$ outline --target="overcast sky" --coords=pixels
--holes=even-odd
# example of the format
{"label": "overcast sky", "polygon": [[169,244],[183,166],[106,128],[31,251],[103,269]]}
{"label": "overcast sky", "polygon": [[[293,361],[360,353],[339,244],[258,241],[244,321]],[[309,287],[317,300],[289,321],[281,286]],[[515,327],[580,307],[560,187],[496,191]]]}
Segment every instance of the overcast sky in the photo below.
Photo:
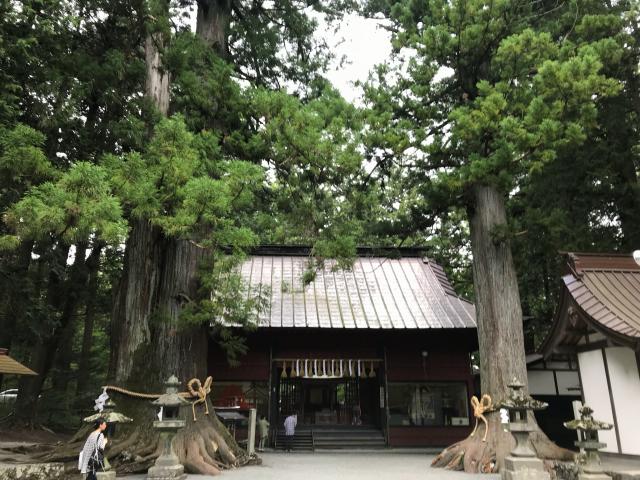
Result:
{"label": "overcast sky", "polygon": [[[390,55],[391,49],[389,32],[379,27],[380,20],[366,19],[354,14],[350,14],[345,16],[339,24],[339,30],[335,32],[335,26],[327,27],[321,20],[317,35],[324,38],[335,55],[334,63],[327,73],[327,77],[339,90],[346,99],[353,102],[360,96],[360,90],[353,86],[354,82],[366,80],[368,74],[376,64],[382,63]],[[188,22],[195,31],[197,8],[189,8],[190,15]],[[342,58],[346,60],[340,64]]]}
{"label": "overcast sky", "polygon": [[[322,28],[317,34],[324,37],[334,52],[336,58],[335,63],[327,74],[329,78],[347,100],[354,101],[360,96],[360,90],[353,86],[353,82],[360,80],[365,80],[374,66],[385,61],[391,53],[390,33],[378,26],[380,22],[372,19],[367,19],[351,14],[344,18],[337,33],[334,32],[334,28]],[[340,67],[339,62],[344,55],[347,61]]]}

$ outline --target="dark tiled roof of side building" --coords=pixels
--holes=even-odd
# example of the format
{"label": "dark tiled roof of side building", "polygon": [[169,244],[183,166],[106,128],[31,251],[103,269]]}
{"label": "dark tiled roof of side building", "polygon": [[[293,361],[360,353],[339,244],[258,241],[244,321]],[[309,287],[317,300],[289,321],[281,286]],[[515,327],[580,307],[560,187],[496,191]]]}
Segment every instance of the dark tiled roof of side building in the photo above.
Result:
{"label": "dark tiled roof of side building", "polygon": [[557,314],[550,332],[542,345],[541,350],[547,356],[552,354],[558,345],[576,345],[584,336],[594,332],[602,334],[614,344],[625,345],[634,348],[640,348],[640,267],[629,254],[566,253],[566,273],[562,278],[562,288]]}
{"label": "dark tiled roof of side building", "polygon": [[640,338],[640,265],[636,264],[631,255],[613,255],[581,254],[572,253],[568,255],[571,272],[563,277],[563,282],[573,298],[582,309],[595,321],[606,328],[626,336]]}

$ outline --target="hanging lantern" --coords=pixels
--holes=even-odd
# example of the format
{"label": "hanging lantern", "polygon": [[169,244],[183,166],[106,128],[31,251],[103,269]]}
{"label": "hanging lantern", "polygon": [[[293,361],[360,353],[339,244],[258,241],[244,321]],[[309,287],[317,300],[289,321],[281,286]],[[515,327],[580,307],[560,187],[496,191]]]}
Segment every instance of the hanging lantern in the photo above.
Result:
{"label": "hanging lantern", "polygon": [[283,361],[283,370],[281,376],[282,379],[287,378],[287,371],[286,373],[287,366],[286,361]]}
{"label": "hanging lantern", "polygon": [[376,377],[376,373],[374,369],[373,361],[371,361],[370,366],[370,370],[369,377],[372,378]]}

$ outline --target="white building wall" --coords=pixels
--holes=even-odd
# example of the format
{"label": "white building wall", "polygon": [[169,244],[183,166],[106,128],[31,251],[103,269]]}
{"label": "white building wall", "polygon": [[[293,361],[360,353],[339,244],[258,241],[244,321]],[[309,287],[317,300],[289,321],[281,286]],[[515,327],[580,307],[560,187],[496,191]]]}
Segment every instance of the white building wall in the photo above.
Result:
{"label": "white building wall", "polygon": [[577,371],[556,371],[556,377],[558,388],[558,394],[563,395],[580,396],[580,379]]}
{"label": "white building wall", "polygon": [[530,370],[527,372],[529,393],[532,395],[557,395],[554,377],[552,371],[544,370]]}
{"label": "white building wall", "polygon": [[[621,453],[628,454],[640,455],[640,416],[638,410],[638,405],[640,401],[640,378],[635,354],[631,349],[623,347],[606,348],[606,355],[617,420],[621,446]],[[599,415],[596,409],[596,416]]]}
{"label": "white building wall", "polygon": [[[613,424],[613,416],[606,376],[603,356],[601,350],[595,350],[591,351],[578,353],[578,361],[585,403],[593,409],[595,418]],[[601,441],[605,442],[608,446],[602,451],[618,453],[617,441],[614,429],[607,431],[601,431],[599,437]]]}

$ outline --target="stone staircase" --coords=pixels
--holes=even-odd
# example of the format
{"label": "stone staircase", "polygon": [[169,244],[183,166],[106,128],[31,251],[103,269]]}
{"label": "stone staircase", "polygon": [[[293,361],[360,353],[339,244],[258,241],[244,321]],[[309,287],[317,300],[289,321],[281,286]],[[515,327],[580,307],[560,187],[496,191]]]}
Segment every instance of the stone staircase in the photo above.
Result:
{"label": "stone staircase", "polygon": [[[368,426],[300,426],[296,430],[292,444],[292,450],[307,451],[327,449],[379,449],[386,448],[386,440],[381,430]],[[279,450],[284,449],[285,441],[284,429],[277,432],[275,448]]]}
{"label": "stone staircase", "polygon": [[[296,428],[294,437],[292,443],[292,450],[301,451],[313,451],[313,434],[311,428],[306,426],[301,426]],[[276,437],[275,448],[279,450],[283,450],[285,445],[285,436],[284,429],[278,429]]]}
{"label": "stone staircase", "polygon": [[373,449],[386,448],[386,440],[381,430],[368,426],[332,426],[334,427],[322,426],[313,429],[313,441],[315,450],[328,449]]}

